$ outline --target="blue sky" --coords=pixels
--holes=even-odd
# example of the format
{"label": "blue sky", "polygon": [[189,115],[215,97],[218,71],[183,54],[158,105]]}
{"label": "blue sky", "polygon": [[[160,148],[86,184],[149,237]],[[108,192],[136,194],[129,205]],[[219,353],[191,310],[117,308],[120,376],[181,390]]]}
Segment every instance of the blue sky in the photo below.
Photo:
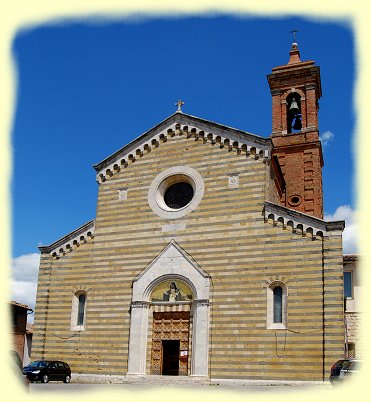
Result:
{"label": "blue sky", "polygon": [[302,60],[315,60],[321,69],[322,91],[319,114],[320,135],[325,139],[323,148],[325,165],[323,171],[324,202],[326,218],[351,220],[356,207],[357,195],[353,188],[355,171],[353,156],[355,115],[353,102],[356,73],[354,40],[351,27],[338,21],[292,18],[252,18],[220,15],[211,17],[195,17],[153,18],[108,22],[85,20],[40,26],[17,33],[12,49],[18,82],[15,114],[11,133],[13,164],[12,181],[12,255],[15,260],[31,254],[37,262],[38,245],[47,245],[95,217],[98,184],[93,166],[176,111],[175,102],[180,98],[184,100],[183,112],[266,137],[271,133],[271,97],[266,77],[273,67],[287,63],[293,38],[290,32],[294,27],[299,31],[296,36]]}

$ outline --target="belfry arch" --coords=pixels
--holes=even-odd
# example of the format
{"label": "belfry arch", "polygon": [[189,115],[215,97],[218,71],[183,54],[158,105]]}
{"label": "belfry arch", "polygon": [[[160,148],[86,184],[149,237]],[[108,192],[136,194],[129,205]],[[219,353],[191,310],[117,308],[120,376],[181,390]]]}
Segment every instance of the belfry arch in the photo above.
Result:
{"label": "belfry arch", "polygon": [[[134,279],[131,306],[128,367],[127,377],[141,377],[151,373],[152,367],[149,371],[147,361],[150,357],[146,355],[149,338],[149,320],[160,311],[170,311],[184,312],[188,311],[192,321],[192,331],[190,335],[192,342],[192,352],[189,364],[190,369],[188,373],[193,377],[208,377],[209,327],[209,310],[210,276],[201,269],[197,264],[175,241],[171,241],[153,261]],[[162,283],[181,283],[190,289],[188,297],[183,296],[183,300],[167,300],[151,299],[152,292]]]}

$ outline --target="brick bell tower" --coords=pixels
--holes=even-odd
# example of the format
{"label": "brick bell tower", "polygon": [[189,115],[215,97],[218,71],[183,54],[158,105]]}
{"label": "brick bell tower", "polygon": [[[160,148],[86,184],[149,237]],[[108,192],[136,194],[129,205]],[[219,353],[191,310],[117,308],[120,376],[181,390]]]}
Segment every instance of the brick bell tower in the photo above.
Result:
{"label": "brick bell tower", "polygon": [[323,219],[323,213],[322,172],[323,160],[321,143],[319,139],[318,118],[319,105],[318,101],[322,94],[321,91],[320,70],[314,61],[301,61],[298,46],[294,41],[291,48],[289,62],[285,65],[273,68],[271,73],[267,77],[272,97],[272,132],[271,137],[273,144],[273,155],[277,156],[286,184],[286,192],[282,195],[281,204],[287,207]]}

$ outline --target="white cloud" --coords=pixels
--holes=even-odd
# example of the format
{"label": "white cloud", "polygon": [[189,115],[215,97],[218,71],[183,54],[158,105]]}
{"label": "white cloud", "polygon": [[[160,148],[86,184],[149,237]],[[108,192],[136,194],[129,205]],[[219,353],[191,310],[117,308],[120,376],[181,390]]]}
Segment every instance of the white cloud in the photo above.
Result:
{"label": "white cloud", "polygon": [[337,208],[334,214],[326,214],[324,218],[326,221],[330,221],[345,220],[345,228],[343,234],[343,254],[358,254],[358,228],[356,216],[356,211],[352,209],[349,205],[342,205]]}
{"label": "white cloud", "polygon": [[334,134],[330,131],[326,131],[320,136],[320,140],[321,140],[323,146],[327,146],[333,139],[334,138]]}
{"label": "white cloud", "polygon": [[[11,273],[12,277],[11,288],[11,299],[17,302],[27,305],[34,310],[35,309],[38,274],[40,255],[36,253],[28,254],[17,257],[12,260],[12,268]],[[29,316],[29,321],[33,322],[33,314]]]}
{"label": "white cloud", "polygon": [[28,254],[17,257],[12,260],[12,276],[14,280],[21,280],[27,282],[37,282],[39,264],[40,260],[40,254],[36,253]]}

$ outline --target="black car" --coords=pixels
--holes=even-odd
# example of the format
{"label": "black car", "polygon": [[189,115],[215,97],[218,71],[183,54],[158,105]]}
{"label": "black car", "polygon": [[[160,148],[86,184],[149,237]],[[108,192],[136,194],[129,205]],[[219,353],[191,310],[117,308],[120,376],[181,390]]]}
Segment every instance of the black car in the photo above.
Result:
{"label": "black car", "polygon": [[29,381],[40,381],[44,383],[50,382],[48,380],[64,381],[65,383],[69,383],[71,379],[71,371],[69,366],[67,363],[60,361],[50,361],[43,360],[31,362],[28,366],[23,368],[23,373]]}
{"label": "black car", "polygon": [[359,372],[359,369],[361,361],[360,360],[352,359],[341,359],[336,362],[331,368],[331,373],[329,379],[332,385],[341,382],[347,377],[357,372]]}

